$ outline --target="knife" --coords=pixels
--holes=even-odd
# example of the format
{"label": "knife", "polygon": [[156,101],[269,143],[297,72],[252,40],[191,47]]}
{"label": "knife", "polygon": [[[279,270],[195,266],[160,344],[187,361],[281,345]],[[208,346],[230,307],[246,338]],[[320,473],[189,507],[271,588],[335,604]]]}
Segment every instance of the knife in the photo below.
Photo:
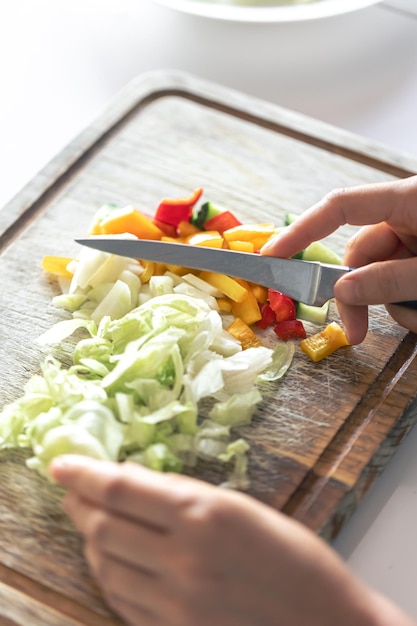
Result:
{"label": "knife", "polygon": [[116,255],[203,270],[207,270],[233,277],[238,277],[281,292],[296,300],[309,305],[320,306],[333,297],[333,287],[337,280],[347,272],[351,271],[350,267],[291,259],[285,259],[257,254],[185,244],[147,240],[125,239],[108,236],[94,236],[84,239],[75,239],[79,244]]}
{"label": "knife", "polygon": [[[116,255],[203,270],[207,270],[246,280],[282,292],[297,301],[314,306],[320,306],[333,297],[334,285],[341,276],[355,269],[345,266],[293,259],[285,259],[257,254],[241,252],[224,249],[150,240],[126,239],[119,237],[98,235],[74,240],[81,245]],[[417,310],[417,300],[392,303]]]}

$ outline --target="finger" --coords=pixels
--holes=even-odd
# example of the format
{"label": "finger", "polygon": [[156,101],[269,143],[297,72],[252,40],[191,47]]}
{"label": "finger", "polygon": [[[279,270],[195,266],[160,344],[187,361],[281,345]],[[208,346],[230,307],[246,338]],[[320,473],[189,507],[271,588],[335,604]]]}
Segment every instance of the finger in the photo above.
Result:
{"label": "finger", "polygon": [[367,225],[389,220],[395,215],[395,219],[401,223],[401,215],[396,214],[402,212],[402,196],[404,192],[403,180],[396,183],[384,183],[354,187],[347,189],[334,190],[319,202],[304,213],[296,220],[262,248],[261,253],[264,254],[285,257],[290,257],[304,248],[312,242],[324,238],[344,224],[357,225]]}
{"label": "finger", "polygon": [[344,328],[348,342],[352,345],[356,345],[362,342],[366,336],[368,328],[368,306],[352,306],[346,305],[340,302],[337,302],[337,306]]}
{"label": "finger", "polygon": [[[129,563],[118,560],[105,554],[90,543],[87,543],[85,553],[95,578],[104,592],[107,599],[117,599],[120,608],[123,603],[129,606],[129,610],[137,609],[147,614],[157,621],[158,626],[166,623],[172,625],[177,624],[183,626],[189,624],[194,626],[195,620],[187,615],[191,603],[192,592],[188,585],[184,595],[184,589],[176,583],[181,571],[178,560],[169,575],[153,576]],[[213,592],[205,580],[204,600],[200,601],[201,609],[201,616],[207,613],[205,598]]]}
{"label": "finger", "polygon": [[100,508],[70,492],[64,498],[63,507],[73,521],[78,530],[84,534],[91,545],[96,547],[104,554],[149,573],[156,575],[176,566],[170,559],[172,552],[170,544],[170,535],[157,531],[153,528],[127,519]]}
{"label": "finger", "polygon": [[373,263],[350,272],[337,281],[334,291],[335,298],[340,302],[346,305],[354,305],[389,304],[402,301],[417,299],[417,284],[409,278],[416,275],[417,269],[417,257]]}
{"label": "finger", "polygon": [[135,604],[130,603],[114,594],[110,594],[106,596],[107,602],[112,609],[123,618],[126,623],[131,626],[168,626],[167,622],[161,620],[160,616],[155,615],[153,612],[140,607]]}
{"label": "finger", "polygon": [[50,465],[50,473],[57,482],[74,491],[80,496],[96,504],[101,507],[152,526],[166,532],[172,525],[176,510],[183,503],[193,498],[196,493],[202,494],[206,491],[215,489],[198,480],[183,476],[159,473],[132,463],[119,464],[101,461],[82,456],[67,455],[55,459]]}
{"label": "finger", "polygon": [[113,595],[137,608],[159,616],[165,612],[165,605],[164,596],[168,595],[165,589],[161,588],[161,578],[150,575],[142,570],[122,561],[118,560],[103,553],[90,543],[86,543],[85,555],[94,576],[107,598]]}
{"label": "finger", "polygon": [[360,267],[374,262],[388,259],[394,256],[402,246],[401,242],[398,237],[390,227],[385,222],[375,225],[362,227],[349,241],[346,247],[344,257],[344,263],[351,267]]}
{"label": "finger", "polygon": [[386,309],[391,316],[398,324],[407,329],[417,334],[417,312],[414,310],[405,306],[386,305]]}

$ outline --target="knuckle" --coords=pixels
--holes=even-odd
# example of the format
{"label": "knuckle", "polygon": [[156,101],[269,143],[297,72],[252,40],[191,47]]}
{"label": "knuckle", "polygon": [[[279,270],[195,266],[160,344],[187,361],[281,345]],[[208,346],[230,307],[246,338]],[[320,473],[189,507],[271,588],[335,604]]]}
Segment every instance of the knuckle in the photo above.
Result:
{"label": "knuckle", "polygon": [[88,526],[87,533],[88,538],[92,543],[94,545],[105,545],[109,535],[110,527],[111,522],[110,517],[106,512],[101,510],[97,510],[91,517],[90,522]]}
{"label": "knuckle", "polygon": [[376,270],[375,277],[377,290],[381,297],[378,299],[382,302],[386,302],[388,300],[393,300],[393,301],[401,299],[400,291],[400,287],[397,276],[391,263],[378,263],[376,266]]}
{"label": "knuckle", "polygon": [[332,212],[337,212],[344,218],[339,221],[346,223],[348,222],[345,209],[346,203],[350,196],[351,191],[347,188],[343,187],[339,187],[333,189],[325,195],[323,202],[327,205]]}
{"label": "knuckle", "polygon": [[200,495],[190,494],[182,499],[180,513],[181,521],[194,528],[197,532],[202,531],[205,533],[208,528],[213,533],[218,531],[222,527],[223,527],[228,519],[225,503],[215,496],[218,494],[210,494]]}
{"label": "knuckle", "polygon": [[354,252],[358,245],[359,234],[360,230],[350,237],[350,239],[346,242],[345,247],[345,253],[344,251],[345,258],[348,257]]}
{"label": "knuckle", "polygon": [[339,187],[333,189],[325,195],[324,200],[328,205],[334,206],[338,206],[342,205],[347,194],[348,190],[343,187]]}
{"label": "knuckle", "polygon": [[84,553],[87,561],[88,561],[90,568],[96,578],[102,586],[106,585],[109,577],[109,573],[108,560],[102,551],[95,548],[91,543],[87,543],[84,549]]}
{"label": "knuckle", "polygon": [[102,499],[104,506],[116,506],[123,498],[126,494],[128,488],[125,476],[121,473],[117,473],[117,474],[110,476],[106,482],[103,488]]}
{"label": "knuckle", "polygon": [[231,520],[225,505],[219,498],[207,496],[203,497],[191,498],[183,502],[178,518],[178,533],[181,539],[181,551],[178,557],[182,574],[182,581],[186,589],[193,595],[199,595],[202,585],[216,584],[219,577],[219,556],[216,547],[219,535],[226,540],[233,535],[228,531]]}

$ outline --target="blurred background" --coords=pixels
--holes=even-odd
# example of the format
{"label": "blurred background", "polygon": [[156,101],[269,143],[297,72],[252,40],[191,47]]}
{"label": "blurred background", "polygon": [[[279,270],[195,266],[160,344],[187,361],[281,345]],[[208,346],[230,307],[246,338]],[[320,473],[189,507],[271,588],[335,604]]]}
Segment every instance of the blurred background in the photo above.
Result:
{"label": "blurred background", "polygon": [[[209,19],[176,11],[148,0],[14,0],[0,3],[0,209],[57,153],[103,111],[113,96],[136,75],[155,69],[180,69],[319,119],[393,148],[417,156],[417,0],[387,0],[361,10],[323,19],[285,23],[246,23]],[[417,432],[412,432],[334,545],[356,573],[399,603],[417,619],[417,595],[415,591],[417,552],[416,529],[417,521]]]}
{"label": "blurred background", "polygon": [[417,97],[417,15],[409,12],[408,5],[417,12],[416,0],[395,0],[343,15],[294,23],[251,24],[209,19],[171,10],[150,0],[54,0],[14,0],[0,4],[0,207],[56,153],[101,112],[115,93],[137,74],[154,69],[181,69],[337,125],[406,151],[417,151],[417,128],[414,114]]}

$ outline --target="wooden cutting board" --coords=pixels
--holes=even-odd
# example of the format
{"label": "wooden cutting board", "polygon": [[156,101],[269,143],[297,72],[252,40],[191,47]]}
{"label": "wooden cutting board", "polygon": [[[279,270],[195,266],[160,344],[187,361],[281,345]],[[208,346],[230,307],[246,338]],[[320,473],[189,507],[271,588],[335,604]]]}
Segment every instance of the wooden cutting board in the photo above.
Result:
{"label": "wooden cutting board", "polygon": [[[391,180],[417,172],[417,161],[317,121],[184,74],[157,72],[140,77],[129,85],[95,124],[86,130],[36,177],[0,214],[0,269],[3,283],[0,298],[0,352],[1,358],[0,407],[21,395],[24,382],[39,369],[43,355],[32,341],[64,315],[51,306],[51,297],[59,292],[56,282],[40,270],[43,254],[77,255],[79,249],[72,239],[86,234],[94,212],[103,203],[132,204],[151,214],[163,196],[187,195],[196,187],[203,186],[205,199],[224,205],[246,221],[271,221],[282,225],[285,211],[298,214],[335,187]],[[316,365],[298,350],[286,378],[263,388],[264,401],[251,424],[239,432],[251,442],[250,477],[253,496],[295,517],[329,540],[337,533],[416,420],[415,396],[417,389],[416,337],[394,324],[382,307],[371,308],[370,329],[364,344],[343,349]],[[38,626],[116,624],[122,623],[107,609],[82,557],[82,541],[59,506],[62,492],[25,467],[26,451],[6,450],[0,456],[0,623]],[[329,238],[329,245],[341,252],[354,229],[345,226]],[[217,484],[224,478],[219,470],[201,466],[195,474]],[[329,319],[338,319],[334,305]],[[70,341],[63,349],[70,355]],[[317,329],[307,325],[309,334]]]}

